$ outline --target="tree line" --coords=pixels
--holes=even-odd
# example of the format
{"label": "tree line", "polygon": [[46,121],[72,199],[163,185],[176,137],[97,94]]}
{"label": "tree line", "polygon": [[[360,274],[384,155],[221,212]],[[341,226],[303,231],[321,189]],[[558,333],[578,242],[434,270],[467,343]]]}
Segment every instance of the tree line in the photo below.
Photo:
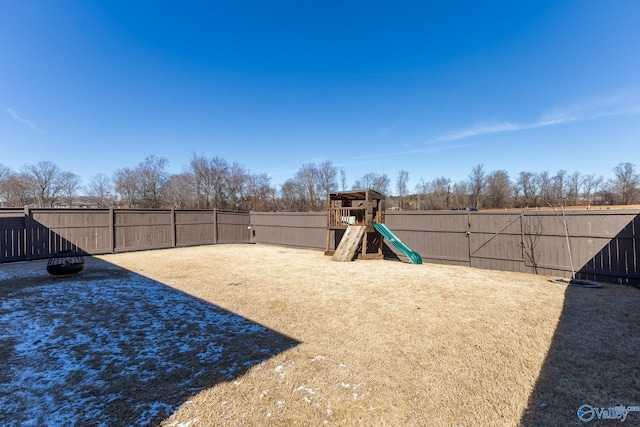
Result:
{"label": "tree line", "polygon": [[45,161],[23,166],[18,172],[0,164],[0,206],[5,207],[89,207],[205,209],[269,211],[320,211],[325,209],[327,193],[352,189],[372,189],[388,195],[388,207],[407,210],[435,210],[461,208],[487,209],[582,205],[626,205],[640,203],[640,177],[633,163],[621,163],[613,168],[613,176],[607,179],[602,176],[561,170],[554,173],[525,171],[512,178],[505,169],[486,172],[482,164],[475,166],[465,180],[454,182],[444,176],[426,180],[421,177],[413,190],[408,189],[409,173],[404,170],[399,170],[394,187],[386,174],[368,173],[348,185],[345,169],[336,167],[331,161],[303,164],[296,173],[277,188],[271,182],[271,178],[265,173],[252,173],[243,165],[217,157],[209,158],[194,153],[182,173],[172,174],[167,172],[168,160],[151,154],[136,165],[116,170],[110,176],[99,174],[91,178],[87,186],[82,186],[80,177],[72,172],[62,170],[53,162]]}
{"label": "tree line", "polygon": [[558,206],[625,205],[640,203],[640,176],[637,172],[633,163],[625,162],[613,167],[613,176],[608,179],[594,174],[587,174],[577,171],[570,173],[565,170],[560,170],[553,174],[546,171],[539,172],[521,171],[515,178],[511,178],[506,170],[497,170],[486,173],[482,164],[475,166],[469,174],[467,179],[454,183],[446,177],[438,177],[430,181],[420,180],[413,195],[407,197],[401,173],[398,178],[397,187],[401,207],[407,208],[433,210],[464,207],[482,209],[493,209]]}

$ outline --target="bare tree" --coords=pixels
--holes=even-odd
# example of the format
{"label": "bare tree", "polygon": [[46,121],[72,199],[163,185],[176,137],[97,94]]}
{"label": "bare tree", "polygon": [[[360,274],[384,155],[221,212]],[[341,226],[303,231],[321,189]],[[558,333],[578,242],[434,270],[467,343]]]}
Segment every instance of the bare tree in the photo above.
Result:
{"label": "bare tree", "polygon": [[77,193],[81,186],[80,183],[80,177],[72,172],[61,172],[59,180],[61,188],[61,192],[64,199],[67,207],[72,207],[74,199],[78,195]]}
{"label": "bare tree", "polygon": [[408,189],[409,173],[405,170],[400,170],[396,182],[396,188],[398,195],[400,199],[400,208],[403,209],[405,208],[405,199],[408,193]]}
{"label": "bare tree", "polygon": [[11,169],[9,167],[5,166],[2,164],[0,164],[0,183],[4,181],[9,178],[9,177],[12,173]]}
{"label": "bare tree", "polygon": [[567,177],[567,195],[568,203],[572,205],[579,205],[580,190],[582,186],[583,179],[579,171],[575,171]]}
{"label": "bare tree", "polygon": [[428,184],[427,203],[427,209],[432,210],[436,210],[447,209],[451,207],[451,180],[443,176],[434,179]]}
{"label": "bare tree", "polygon": [[130,208],[137,206],[142,195],[139,181],[136,173],[133,169],[126,167],[116,171],[114,174],[114,188],[116,193],[119,197],[121,203]]}
{"label": "bare tree", "polygon": [[429,184],[425,180],[425,179],[421,177],[417,184],[415,188],[416,198],[416,210],[422,210],[426,209],[426,204],[427,195],[429,191]]}
{"label": "bare tree", "polygon": [[267,211],[272,211],[276,209],[276,189],[271,186],[271,179],[267,174],[264,173],[260,174],[254,174],[250,176],[248,189],[249,197],[249,202],[246,207],[247,210],[266,212]]}
{"label": "bare tree", "polygon": [[617,166],[613,169],[615,176],[612,181],[613,187],[619,198],[621,204],[626,205],[635,203],[638,198],[638,195],[640,183],[640,175],[635,170],[635,164],[628,162],[617,164]]}
{"label": "bare tree", "polygon": [[550,176],[548,171],[544,171],[536,175],[537,185],[539,191],[539,195],[538,199],[543,206],[553,205],[556,201],[553,195],[552,180]]}
{"label": "bare tree", "polygon": [[325,207],[328,194],[337,191],[338,187],[337,178],[338,172],[338,168],[332,164],[332,162],[327,160],[318,165],[319,193],[319,198],[323,207]]}
{"label": "bare tree", "polygon": [[30,179],[30,183],[33,187],[32,190],[39,207],[54,207],[59,201],[63,191],[62,187],[61,176],[62,172],[56,164],[50,161],[41,161],[34,165],[28,165],[24,166],[23,171]]}
{"label": "bare tree", "polygon": [[212,176],[209,162],[205,157],[192,154],[190,161],[190,172],[192,176],[192,183],[196,199],[196,207],[207,209],[211,207],[213,196],[213,189]]}
{"label": "bare tree", "polygon": [[229,204],[228,189],[227,185],[229,169],[229,165],[227,161],[220,157],[213,157],[209,163],[209,180],[213,193],[213,207],[218,208],[226,208]]}
{"label": "bare tree", "polygon": [[98,174],[91,178],[88,188],[88,192],[87,196],[93,205],[100,208],[112,207],[115,203],[115,198],[113,184],[112,180],[104,174]]}
{"label": "bare tree", "polygon": [[469,179],[469,186],[471,190],[471,202],[477,210],[481,207],[481,201],[484,196],[484,192],[486,187],[486,177],[483,169],[483,165],[479,164],[472,169],[472,171],[468,177]]}
{"label": "bare tree", "polygon": [[143,207],[154,208],[162,207],[163,202],[162,197],[163,188],[167,181],[168,175],[165,169],[168,164],[168,160],[154,155],[149,155],[143,162],[139,163],[135,170],[135,173],[139,182],[139,187],[141,191],[141,198],[140,203]]}
{"label": "bare tree", "polygon": [[540,251],[537,247],[540,237],[544,235],[545,231],[542,216],[524,216],[523,232],[524,230],[523,241],[519,243],[527,260],[531,265],[535,274],[538,274],[538,263],[540,256]]}
{"label": "bare tree", "polygon": [[281,186],[280,192],[284,210],[290,212],[303,211],[308,205],[306,198],[306,190],[300,181],[293,179],[288,179]]}
{"label": "bare tree", "polygon": [[228,204],[231,209],[240,210],[243,202],[244,202],[247,196],[247,189],[250,175],[245,167],[234,161],[229,167],[226,179],[226,186],[229,199]]}
{"label": "bare tree", "polygon": [[337,181],[337,176],[338,170],[330,161],[326,161],[318,165],[311,163],[305,164],[299,169],[294,178],[288,180],[281,186],[281,193],[286,209],[298,211],[316,211],[324,209],[328,193],[336,191],[338,186]]}
{"label": "bare tree", "polygon": [[298,171],[294,179],[298,182],[298,188],[302,190],[301,200],[304,201],[305,207],[302,209],[312,211],[317,209],[319,205],[318,191],[319,183],[319,174],[315,164],[313,163],[309,163],[303,165]]}
{"label": "bare tree", "polygon": [[470,206],[470,195],[469,182],[464,180],[458,182],[453,185],[451,199],[451,206],[459,208],[466,208]]}
{"label": "bare tree", "polygon": [[390,181],[386,174],[378,174],[372,172],[368,173],[358,180],[355,181],[353,188],[354,190],[363,189],[370,189],[378,192],[384,194],[389,194],[389,189]]}
{"label": "bare tree", "polygon": [[615,183],[611,178],[601,184],[598,190],[595,195],[595,199],[599,200],[599,204],[610,205],[620,204],[620,198],[615,187]]}
{"label": "bare tree", "polygon": [[192,175],[186,172],[179,174],[171,175],[165,184],[164,193],[167,202],[173,209],[182,209],[190,207],[194,201]]}
{"label": "bare tree", "polygon": [[0,182],[0,201],[3,206],[12,207],[23,207],[31,204],[35,197],[33,192],[34,184],[32,181],[31,177],[24,173],[12,173],[10,169],[6,168],[3,174],[3,178]]}
{"label": "bare tree", "polygon": [[487,177],[487,181],[486,194],[485,198],[487,207],[492,208],[506,208],[511,206],[511,185],[508,172],[504,170],[498,170],[490,173]]}
{"label": "bare tree", "polygon": [[345,168],[340,168],[340,179],[341,191],[346,191],[347,187],[347,182],[346,173],[344,169]]}
{"label": "bare tree", "polygon": [[593,201],[592,197],[596,194],[604,179],[602,176],[596,177],[595,174],[590,174],[583,177],[582,182],[583,193],[583,197],[589,206]]}
{"label": "bare tree", "polygon": [[551,203],[555,205],[559,205],[566,206],[567,202],[567,195],[566,182],[567,170],[559,170],[551,179],[551,186],[552,198]]}
{"label": "bare tree", "polygon": [[10,178],[12,174],[12,172],[10,168],[0,164],[0,206],[4,206],[8,201],[7,193],[8,193],[6,188],[8,184]]}
{"label": "bare tree", "polygon": [[535,173],[526,171],[521,171],[516,182],[517,196],[520,200],[516,202],[519,207],[528,207],[535,204],[537,197],[538,190],[537,189],[537,183],[535,177]]}

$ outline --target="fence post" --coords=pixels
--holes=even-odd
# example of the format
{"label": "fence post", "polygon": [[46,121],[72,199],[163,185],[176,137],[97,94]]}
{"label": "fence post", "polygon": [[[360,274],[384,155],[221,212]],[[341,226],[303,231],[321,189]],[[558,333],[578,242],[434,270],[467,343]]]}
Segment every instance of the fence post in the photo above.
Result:
{"label": "fence post", "polygon": [[175,248],[177,243],[177,234],[176,215],[175,210],[176,209],[172,208],[170,213],[171,217],[170,219],[171,221],[171,230],[172,228],[171,237],[171,247]]}
{"label": "fence post", "polygon": [[25,205],[24,210],[24,220],[23,253],[26,260],[30,260],[33,254],[32,229],[31,213],[29,207]]}
{"label": "fence post", "polygon": [[471,222],[472,214],[470,209],[467,209],[467,225],[465,233],[467,240],[467,255],[468,263],[469,267],[472,267],[471,248]]}
{"label": "fence post", "polygon": [[109,241],[110,253],[115,253],[115,247],[116,241],[115,243],[116,238],[115,233],[115,212],[114,208],[110,207],[109,210]]}
{"label": "fence post", "polygon": [[213,226],[214,230],[214,244],[217,244],[218,242],[218,217],[217,210],[218,209],[214,208],[213,213],[214,222]]}
{"label": "fence post", "polygon": [[526,270],[526,266],[525,245],[525,208],[524,207],[520,215],[521,231],[520,244],[522,261],[524,265],[524,270]]}

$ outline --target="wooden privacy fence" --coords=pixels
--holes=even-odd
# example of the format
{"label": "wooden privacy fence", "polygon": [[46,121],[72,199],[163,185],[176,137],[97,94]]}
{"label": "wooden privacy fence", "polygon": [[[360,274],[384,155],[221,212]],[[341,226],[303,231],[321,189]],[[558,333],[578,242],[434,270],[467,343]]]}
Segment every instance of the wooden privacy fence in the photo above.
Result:
{"label": "wooden privacy fence", "polygon": [[0,209],[0,262],[6,262],[42,258],[46,258],[59,251],[66,250],[78,250],[87,254],[100,254],[221,243],[249,243],[249,214],[245,212],[234,212],[211,210],[81,209],[27,209]]}
{"label": "wooden privacy fence", "polygon": [[257,212],[251,212],[251,238],[253,242],[281,245],[285,246],[318,249],[325,249],[327,222],[327,216],[326,212],[316,212],[302,213],[296,212],[279,213],[271,212],[267,213]]}
{"label": "wooden privacy fence", "polygon": [[[640,225],[640,210],[544,211],[525,210],[521,212],[421,211],[387,212],[385,221],[389,228],[408,246],[420,254],[425,262],[467,266],[478,268],[531,273],[553,276],[570,277],[575,272],[577,278],[640,285],[639,247]],[[325,248],[327,218],[325,213],[257,213],[251,212],[252,242],[321,249]],[[335,248],[341,236],[333,235],[331,244]],[[385,252],[390,254],[393,248],[385,247]]]}
{"label": "wooden privacy fence", "polygon": [[[639,246],[640,210],[546,211],[525,210],[520,212],[419,211],[387,212],[385,221],[389,228],[408,246],[420,254],[425,262],[568,277],[575,273],[578,278],[640,285]],[[287,213],[235,212],[208,210],[74,209],[0,209],[0,262],[45,258],[61,250],[77,249],[89,254],[99,254],[220,243],[262,243],[324,250],[326,244],[327,216],[325,212],[303,213]],[[331,246],[335,249],[342,233],[331,232]],[[393,255],[393,248],[386,247],[384,253]]]}

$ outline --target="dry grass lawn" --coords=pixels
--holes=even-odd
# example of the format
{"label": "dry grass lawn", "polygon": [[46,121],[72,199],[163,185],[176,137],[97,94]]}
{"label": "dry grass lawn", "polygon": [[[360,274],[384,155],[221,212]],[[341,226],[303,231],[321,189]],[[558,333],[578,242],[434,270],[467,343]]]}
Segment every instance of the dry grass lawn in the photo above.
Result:
{"label": "dry grass lawn", "polygon": [[[638,370],[640,291],[631,287],[607,285],[602,289],[579,289],[549,282],[547,277],[431,264],[415,265],[389,261],[333,262],[321,252],[260,245],[219,245],[100,256],[96,258],[159,282],[255,322],[297,343],[229,378],[212,371],[215,380],[209,386],[184,399],[180,407],[160,424],[164,426],[306,426],[325,425],[348,426],[510,426],[583,425],[576,416],[577,407],[586,402],[595,406],[640,405]],[[640,421],[636,414],[628,414],[627,425]]]}

